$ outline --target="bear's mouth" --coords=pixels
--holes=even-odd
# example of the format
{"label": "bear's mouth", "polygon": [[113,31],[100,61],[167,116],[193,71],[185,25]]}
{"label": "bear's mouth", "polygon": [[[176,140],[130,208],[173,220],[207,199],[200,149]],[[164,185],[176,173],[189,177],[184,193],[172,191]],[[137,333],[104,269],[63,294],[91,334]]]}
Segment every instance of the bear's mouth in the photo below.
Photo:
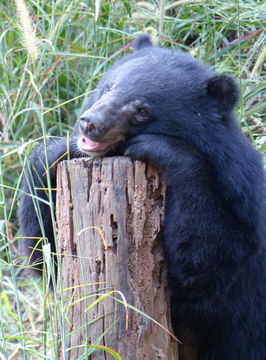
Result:
{"label": "bear's mouth", "polygon": [[78,146],[81,151],[90,155],[102,155],[108,152],[110,149],[114,144],[112,143],[103,143],[94,141],[84,136],[81,136],[78,140]]}

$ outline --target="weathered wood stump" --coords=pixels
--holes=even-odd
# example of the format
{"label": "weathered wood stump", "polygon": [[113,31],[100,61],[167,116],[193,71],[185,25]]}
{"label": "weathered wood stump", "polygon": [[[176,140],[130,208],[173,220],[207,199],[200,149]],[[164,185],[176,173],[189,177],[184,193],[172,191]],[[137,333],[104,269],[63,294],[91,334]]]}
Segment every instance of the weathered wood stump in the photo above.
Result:
{"label": "weathered wood stump", "polygon": [[58,248],[61,264],[61,274],[59,274],[59,286],[65,299],[65,318],[66,334],[61,350],[70,348],[67,359],[78,359],[84,352],[92,360],[114,359],[100,348],[96,350],[88,346],[100,344],[113,349],[119,353],[123,360],[177,360],[177,344],[166,330],[143,315],[128,307],[129,320],[127,321],[123,296],[127,303],[146,313],[164,327],[170,331],[169,295],[166,285],[166,270],[160,240],[160,232],[164,211],[165,186],[163,181],[153,167],[138,161],[133,162],[124,156],[99,160],[78,159],[62,162],[58,167],[57,219],[58,227]]}

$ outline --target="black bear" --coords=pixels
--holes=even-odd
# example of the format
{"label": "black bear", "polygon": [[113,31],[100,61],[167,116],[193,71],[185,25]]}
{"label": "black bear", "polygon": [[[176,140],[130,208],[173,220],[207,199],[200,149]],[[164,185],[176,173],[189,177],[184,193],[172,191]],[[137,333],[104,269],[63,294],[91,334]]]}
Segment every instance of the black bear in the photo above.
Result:
{"label": "black bear", "polygon": [[[167,184],[165,219],[163,234],[164,251],[168,266],[168,280],[171,291],[172,321],[177,336],[185,344],[191,341],[189,335],[197,342],[197,360],[266,360],[266,340],[265,225],[264,176],[260,157],[241,132],[232,112],[238,100],[238,89],[232,77],[217,74],[208,66],[199,62],[187,53],[154,47],[146,34],[136,40],[134,53],[126,56],[116,63],[103,77],[80,117],[76,134],[70,140],[69,157],[126,154],[133,158],[154,163],[164,172]],[[45,191],[38,189],[45,184],[46,159],[43,144],[33,149],[24,187],[19,213],[20,228],[23,236],[32,238],[46,236],[53,245],[53,234],[50,209],[45,201],[47,197]],[[55,169],[51,165],[67,151],[67,139],[49,140],[47,147],[48,165],[50,166],[51,186],[55,187]],[[44,225],[40,226],[36,208],[41,210]],[[41,202],[25,194],[32,193],[45,200]],[[33,248],[36,244],[36,239],[29,243],[27,238],[24,243]],[[40,256],[37,251],[33,261]]]}

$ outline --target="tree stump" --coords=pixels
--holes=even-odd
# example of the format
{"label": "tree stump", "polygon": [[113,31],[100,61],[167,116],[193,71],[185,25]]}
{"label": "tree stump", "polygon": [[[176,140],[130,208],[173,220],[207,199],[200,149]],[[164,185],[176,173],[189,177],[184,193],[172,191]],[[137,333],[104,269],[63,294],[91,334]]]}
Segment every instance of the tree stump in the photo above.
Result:
{"label": "tree stump", "polygon": [[160,231],[164,213],[165,188],[163,179],[159,176],[155,168],[139,161],[134,162],[126,157],[113,157],[100,160],[78,159],[63,162],[58,165],[57,200],[56,208],[58,229],[59,275],[59,290],[64,298],[64,321],[66,333],[62,340],[61,355],[65,353],[64,359],[77,359],[83,354],[87,358],[94,360],[112,360],[112,356],[100,348],[95,350],[94,345],[103,345],[118,352],[123,360],[177,360],[177,343],[169,333],[149,318],[126,306],[124,301],[147,314],[170,332],[169,294],[166,284],[166,270],[160,238]]}

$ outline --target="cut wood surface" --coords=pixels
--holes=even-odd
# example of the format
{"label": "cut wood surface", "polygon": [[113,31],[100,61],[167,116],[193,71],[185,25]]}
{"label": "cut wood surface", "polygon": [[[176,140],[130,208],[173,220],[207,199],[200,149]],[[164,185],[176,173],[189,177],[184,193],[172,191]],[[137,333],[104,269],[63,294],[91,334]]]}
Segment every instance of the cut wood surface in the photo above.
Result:
{"label": "cut wood surface", "polygon": [[[138,161],[134,162],[126,157],[116,157],[99,160],[77,159],[63,162],[58,165],[57,201],[58,247],[61,264],[61,272],[59,276],[59,290],[64,298],[66,334],[62,343],[61,351],[74,347],[67,352],[69,359],[77,359],[87,350],[89,355],[93,349],[85,345],[104,345],[117,351],[123,360],[177,360],[177,343],[164,329],[145,316],[127,307],[129,317],[127,322],[124,301],[142,311],[170,331],[169,294],[166,285],[166,270],[160,238],[160,233],[164,210],[165,187],[163,179],[159,176],[155,168]],[[93,360],[110,360],[114,357],[98,348],[89,358]]]}

